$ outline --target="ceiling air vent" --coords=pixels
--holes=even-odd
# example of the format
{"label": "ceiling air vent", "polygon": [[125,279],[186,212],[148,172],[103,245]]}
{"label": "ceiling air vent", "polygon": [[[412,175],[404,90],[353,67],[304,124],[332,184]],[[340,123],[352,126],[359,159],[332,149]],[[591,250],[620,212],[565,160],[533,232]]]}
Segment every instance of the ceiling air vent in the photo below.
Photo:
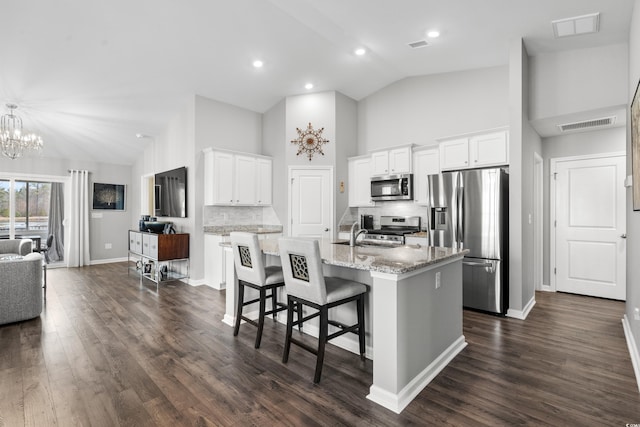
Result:
{"label": "ceiling air vent", "polygon": [[414,49],[423,47],[428,46],[428,42],[424,40],[420,40],[418,41],[412,42],[408,44],[411,48],[415,48]]}
{"label": "ceiling air vent", "polygon": [[616,117],[612,116],[608,117],[590,120],[559,125],[557,126],[561,132],[573,131],[582,130],[587,130],[593,128],[613,125],[615,123]]}

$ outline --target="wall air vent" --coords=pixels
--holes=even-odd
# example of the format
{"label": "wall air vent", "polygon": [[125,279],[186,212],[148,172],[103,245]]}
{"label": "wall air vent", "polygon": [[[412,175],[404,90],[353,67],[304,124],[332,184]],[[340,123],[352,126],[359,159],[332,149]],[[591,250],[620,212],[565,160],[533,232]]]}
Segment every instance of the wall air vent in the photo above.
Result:
{"label": "wall air vent", "polygon": [[412,49],[421,48],[427,46],[428,46],[428,42],[424,40],[420,40],[418,41],[412,42],[408,44]]}
{"label": "wall air vent", "polygon": [[593,128],[608,126],[615,124],[616,116],[608,117],[590,120],[578,122],[564,124],[558,125],[559,130],[562,132],[586,130]]}

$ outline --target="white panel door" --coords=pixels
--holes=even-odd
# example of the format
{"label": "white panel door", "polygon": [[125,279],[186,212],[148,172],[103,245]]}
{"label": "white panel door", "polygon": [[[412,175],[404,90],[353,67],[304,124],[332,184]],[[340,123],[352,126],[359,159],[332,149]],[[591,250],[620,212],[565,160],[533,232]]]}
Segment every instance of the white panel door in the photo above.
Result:
{"label": "white panel door", "polygon": [[290,235],[300,237],[330,238],[334,235],[332,229],[333,219],[333,198],[332,169],[291,169],[291,226]]}
{"label": "white panel door", "polygon": [[625,156],[613,156],[609,157],[561,161],[556,162],[556,185],[556,290],[586,295],[622,300],[626,299],[626,281],[625,262],[626,258],[625,229]]}

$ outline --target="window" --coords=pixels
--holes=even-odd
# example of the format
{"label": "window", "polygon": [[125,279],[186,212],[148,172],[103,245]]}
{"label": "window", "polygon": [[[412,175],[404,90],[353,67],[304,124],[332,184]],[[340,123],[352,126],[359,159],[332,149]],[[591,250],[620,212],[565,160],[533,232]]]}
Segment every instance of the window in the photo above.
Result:
{"label": "window", "polygon": [[7,179],[0,179],[0,238],[19,237],[40,237],[45,241],[48,234],[49,211],[50,207],[51,189],[52,184],[48,182]]}
{"label": "window", "polygon": [[33,234],[47,234],[50,201],[51,187],[51,183],[47,182],[19,181],[15,181],[15,229],[16,234],[24,234],[24,232],[36,232]]}

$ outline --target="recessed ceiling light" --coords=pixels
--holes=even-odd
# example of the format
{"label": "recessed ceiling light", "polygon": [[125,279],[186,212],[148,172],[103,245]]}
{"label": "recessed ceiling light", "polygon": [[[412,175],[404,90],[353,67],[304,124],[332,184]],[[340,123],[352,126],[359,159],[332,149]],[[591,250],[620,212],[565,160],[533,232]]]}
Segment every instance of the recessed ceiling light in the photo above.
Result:
{"label": "recessed ceiling light", "polygon": [[315,86],[311,83],[307,83],[306,85],[305,83],[305,89],[309,90],[313,88]]}
{"label": "recessed ceiling light", "polygon": [[436,38],[440,36],[440,32],[435,30],[434,30],[427,32],[427,36],[430,38]]}
{"label": "recessed ceiling light", "polygon": [[263,61],[259,60],[255,60],[253,63],[253,66],[256,68],[261,68],[263,65]]}
{"label": "recessed ceiling light", "polygon": [[359,56],[361,56],[365,54],[366,53],[366,49],[362,48],[359,48],[355,50],[355,54]]}

